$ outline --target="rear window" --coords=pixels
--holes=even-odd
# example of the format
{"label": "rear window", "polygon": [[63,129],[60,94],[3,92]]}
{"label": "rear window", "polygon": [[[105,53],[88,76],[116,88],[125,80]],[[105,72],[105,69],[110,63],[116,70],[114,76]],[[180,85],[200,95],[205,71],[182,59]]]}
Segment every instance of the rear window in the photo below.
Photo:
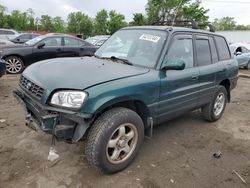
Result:
{"label": "rear window", "polygon": [[219,60],[227,60],[231,58],[230,52],[229,51],[228,46],[225,39],[223,37],[215,36],[215,40],[216,42],[219,55]]}

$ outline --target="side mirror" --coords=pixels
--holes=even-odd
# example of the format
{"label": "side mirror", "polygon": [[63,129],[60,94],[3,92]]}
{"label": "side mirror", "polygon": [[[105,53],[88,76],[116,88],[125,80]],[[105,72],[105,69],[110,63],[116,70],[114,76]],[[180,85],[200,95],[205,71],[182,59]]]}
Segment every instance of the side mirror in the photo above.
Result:
{"label": "side mirror", "polygon": [[242,52],[238,51],[237,53],[236,51],[236,56],[241,55],[242,55]]}
{"label": "side mirror", "polygon": [[18,43],[20,40],[18,37],[17,39]]}
{"label": "side mirror", "polygon": [[163,65],[162,69],[167,70],[184,70],[185,68],[185,62],[181,59],[168,59],[170,60],[166,60]]}
{"label": "side mirror", "polygon": [[39,43],[37,46],[38,49],[40,49],[44,47],[45,45],[45,43]]}

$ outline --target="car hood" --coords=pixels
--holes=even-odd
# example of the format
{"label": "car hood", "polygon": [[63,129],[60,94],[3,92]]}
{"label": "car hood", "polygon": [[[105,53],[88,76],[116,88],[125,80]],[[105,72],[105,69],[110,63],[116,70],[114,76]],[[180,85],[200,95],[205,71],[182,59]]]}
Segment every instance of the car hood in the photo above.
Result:
{"label": "car hood", "polygon": [[76,58],[60,58],[41,61],[30,66],[23,72],[24,76],[50,92],[56,89],[76,89],[83,90],[96,85],[114,80],[125,78],[147,73],[149,69],[118,63],[108,60],[98,59],[94,57],[78,57]]}

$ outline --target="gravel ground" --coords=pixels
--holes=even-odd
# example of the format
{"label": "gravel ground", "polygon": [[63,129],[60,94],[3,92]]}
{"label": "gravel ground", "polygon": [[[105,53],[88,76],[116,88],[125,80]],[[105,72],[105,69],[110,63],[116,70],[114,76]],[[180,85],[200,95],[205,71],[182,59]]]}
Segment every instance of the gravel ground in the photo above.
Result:
{"label": "gravel ground", "polygon": [[[88,164],[83,153],[84,142],[80,142],[72,145],[61,142],[57,143],[57,149],[60,155],[60,159],[55,163],[48,162],[47,158],[51,136],[35,132],[26,127],[22,110],[12,96],[12,91],[17,85],[19,76],[15,76],[7,75],[0,79],[0,119],[5,119],[5,122],[0,123],[0,187],[10,187],[14,188],[27,187],[33,188],[38,187],[42,188],[71,187],[136,187],[155,188],[159,187],[188,188],[243,188],[250,187],[250,93],[250,79],[244,78],[239,79],[237,88],[232,93],[232,102],[227,105],[225,113],[220,121],[213,123],[205,122],[198,111],[190,113],[154,128],[154,135],[152,139],[146,139],[140,152],[136,159],[128,168],[121,172],[110,176],[101,174]],[[222,156],[217,159],[213,157],[213,153],[221,150]],[[243,183],[237,175],[233,173],[234,169],[248,184]],[[240,71],[246,74],[250,74],[250,71]]]}

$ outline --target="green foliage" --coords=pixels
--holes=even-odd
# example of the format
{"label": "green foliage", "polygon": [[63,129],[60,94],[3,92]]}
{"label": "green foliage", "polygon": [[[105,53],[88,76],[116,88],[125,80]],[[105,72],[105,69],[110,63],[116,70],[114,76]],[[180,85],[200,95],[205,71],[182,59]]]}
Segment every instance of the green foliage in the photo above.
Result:
{"label": "green foliage", "polygon": [[89,16],[84,14],[85,13],[79,12],[73,12],[68,15],[68,24],[67,31],[71,33],[75,33],[84,35],[85,37],[87,36],[91,36],[93,31],[93,21]]}
{"label": "green foliage", "polygon": [[109,16],[107,11],[103,9],[104,10],[102,10],[98,12],[97,12],[94,23],[94,34],[97,35],[103,35],[108,34],[108,20]]}
{"label": "green foliage", "polygon": [[224,17],[220,19],[218,19],[216,18],[213,23],[214,27],[215,25],[216,30],[222,30],[220,31],[231,30],[248,30],[250,29],[250,25],[246,26],[242,25],[237,25],[237,24],[233,17]]}
{"label": "green foliage", "polygon": [[42,15],[40,21],[40,25],[41,25],[40,29],[43,31],[49,32],[53,32],[55,30],[54,27],[53,22],[51,17],[47,15]]}
{"label": "green foliage", "polygon": [[148,0],[148,3],[146,7],[146,11],[148,16],[148,20],[150,24],[156,21],[171,21],[175,19],[176,20],[194,20],[202,23],[207,22],[209,17],[208,18],[207,14],[209,10],[207,10],[200,6],[200,3],[196,2],[191,4],[191,0],[185,0],[181,1],[177,0]]}
{"label": "green foliage", "polygon": [[137,13],[133,14],[133,21],[128,24],[131,26],[138,26],[147,25],[147,19],[148,18],[144,17],[144,15],[140,13]]}
{"label": "green foliage", "polygon": [[127,26],[128,25],[125,21],[125,16],[116,12],[116,11],[113,10],[109,12],[109,16],[108,27],[109,34],[112,34],[118,30],[122,28]]}

